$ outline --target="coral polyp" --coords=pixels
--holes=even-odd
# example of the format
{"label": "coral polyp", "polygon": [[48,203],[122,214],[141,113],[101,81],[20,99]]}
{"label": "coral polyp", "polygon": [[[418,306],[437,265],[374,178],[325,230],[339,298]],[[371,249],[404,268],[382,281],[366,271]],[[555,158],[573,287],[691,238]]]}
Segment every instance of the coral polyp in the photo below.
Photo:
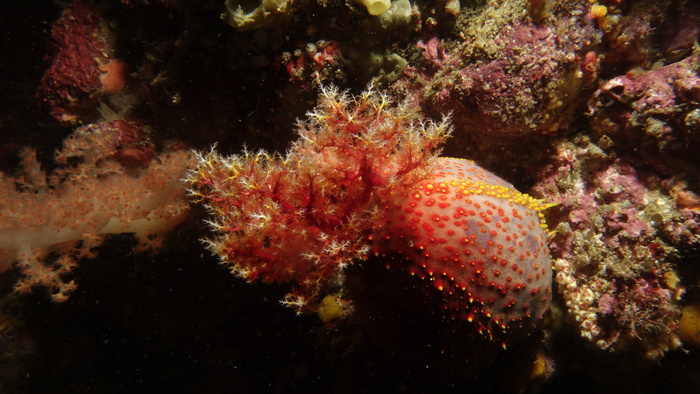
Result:
{"label": "coral polyp", "polygon": [[298,287],[282,302],[300,311],[345,267],[355,259],[365,256],[369,250],[367,237],[379,215],[378,207],[394,192],[408,188],[426,177],[432,168],[438,145],[449,135],[450,127],[446,121],[436,123],[420,119],[409,101],[394,106],[385,95],[369,89],[355,98],[328,87],[323,92],[318,108],[308,115],[309,121],[298,124],[300,138],[284,156],[248,152],[226,158],[213,151],[199,155],[199,165],[189,176],[192,197],[203,202],[213,216],[209,223],[216,236],[205,243],[237,275],[251,281],[259,279],[265,282],[295,283]]}

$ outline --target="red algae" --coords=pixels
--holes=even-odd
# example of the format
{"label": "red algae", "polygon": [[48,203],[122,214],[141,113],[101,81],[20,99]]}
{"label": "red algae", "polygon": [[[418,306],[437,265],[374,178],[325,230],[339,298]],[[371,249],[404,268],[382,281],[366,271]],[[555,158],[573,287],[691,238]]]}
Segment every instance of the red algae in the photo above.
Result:
{"label": "red algae", "polygon": [[129,81],[128,74],[128,64],[123,60],[117,58],[116,51],[117,35],[111,28],[99,6],[85,1],[72,1],[59,19],[51,25],[51,65],[44,73],[36,94],[38,101],[56,120],[76,124],[98,121],[100,103],[111,96],[123,93]]}

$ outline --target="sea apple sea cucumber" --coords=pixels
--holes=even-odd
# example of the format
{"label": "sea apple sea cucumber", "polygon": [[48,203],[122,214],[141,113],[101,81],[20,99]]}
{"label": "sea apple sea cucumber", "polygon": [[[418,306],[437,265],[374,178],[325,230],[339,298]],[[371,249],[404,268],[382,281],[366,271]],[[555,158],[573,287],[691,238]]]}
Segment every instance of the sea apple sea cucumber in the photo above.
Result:
{"label": "sea apple sea cucumber", "polygon": [[491,336],[495,328],[505,331],[513,325],[519,326],[540,318],[548,306],[551,296],[551,265],[546,244],[546,235],[538,213],[543,204],[537,200],[516,191],[510,184],[467,160],[441,158],[437,169],[431,178],[421,183],[414,193],[387,210],[384,222],[376,235],[375,254],[387,257],[386,266],[395,266],[413,276],[430,281],[433,287],[445,293],[445,301],[456,317],[475,323],[479,332]]}
{"label": "sea apple sea cucumber", "polygon": [[456,373],[485,363],[497,351],[533,332],[536,323],[548,308],[551,297],[552,270],[546,243],[546,233],[540,212],[549,205],[518,192],[512,185],[465,159],[437,158],[437,146],[450,134],[449,122],[433,123],[414,116],[415,103],[410,100],[393,106],[389,98],[370,89],[355,97],[332,88],[324,89],[317,107],[299,127],[300,138],[283,157],[262,152],[224,157],[213,150],[207,154],[198,154],[199,165],[189,176],[192,197],[205,203],[215,219],[209,222],[217,236],[205,242],[235,274],[251,282],[292,283],[293,289],[281,302],[300,313],[315,311],[321,296],[338,296],[351,304],[364,329],[393,353],[404,352],[407,360],[436,360],[434,367],[449,366],[451,357],[458,360]]}
{"label": "sea apple sea cucumber", "polygon": [[[436,354],[431,348],[455,358],[469,359],[473,353],[463,353],[504,347],[530,334],[549,306],[552,289],[552,268],[547,245],[546,228],[540,211],[547,208],[547,204],[517,191],[512,185],[468,160],[440,158],[431,176],[383,208],[384,213],[373,232],[373,260],[380,262],[381,269],[375,269],[370,273],[362,272],[365,268],[354,268],[349,277],[350,294],[361,312],[380,342],[388,341],[390,348],[404,350],[405,346],[393,325],[411,326],[408,343],[419,353]],[[369,276],[390,284],[379,290],[359,283],[369,281]],[[472,342],[464,347],[453,349],[455,338]],[[417,326],[426,320],[433,320],[434,324],[426,328],[424,335]],[[447,340],[443,341],[427,333],[448,332]],[[413,296],[393,296],[394,291]],[[428,338],[421,349],[419,338]]]}

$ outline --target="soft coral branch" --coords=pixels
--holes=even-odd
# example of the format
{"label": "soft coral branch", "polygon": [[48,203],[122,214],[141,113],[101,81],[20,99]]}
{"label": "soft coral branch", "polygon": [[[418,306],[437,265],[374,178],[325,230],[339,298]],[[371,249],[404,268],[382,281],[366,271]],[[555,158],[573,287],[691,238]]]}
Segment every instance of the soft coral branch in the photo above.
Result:
{"label": "soft coral branch", "polygon": [[[120,145],[120,129],[110,122],[82,127],[66,140],[62,149],[56,153],[57,161],[64,164],[47,177],[40,168],[33,150],[29,149],[22,152],[22,167],[17,178],[0,174],[0,272],[10,269],[15,262],[23,274],[15,289],[26,292],[37,286],[48,288],[54,301],[64,301],[77,285],[65,279],[82,258],[95,256],[94,250],[107,234],[134,233],[139,241],[136,251],[154,250],[159,244],[161,235],[167,233],[183,220],[188,211],[183,185],[180,179],[193,163],[191,154],[182,150],[165,153],[148,162],[146,168],[127,168],[116,160]],[[69,157],[75,164],[67,165]]]}
{"label": "soft coral branch", "polygon": [[212,215],[211,226],[216,235],[205,243],[236,274],[250,281],[258,279],[268,282],[295,282],[297,290],[283,302],[299,310],[355,258],[362,257],[368,252],[366,236],[372,228],[377,217],[377,207],[383,205],[397,189],[410,187],[426,177],[432,168],[439,146],[452,131],[446,120],[437,123],[421,119],[416,103],[408,101],[395,105],[384,95],[370,88],[355,98],[334,88],[324,88],[321,93],[319,104],[298,127],[299,138],[283,157],[262,152],[223,157],[214,150],[198,155],[199,166],[190,172],[188,179],[192,196],[204,203]]}

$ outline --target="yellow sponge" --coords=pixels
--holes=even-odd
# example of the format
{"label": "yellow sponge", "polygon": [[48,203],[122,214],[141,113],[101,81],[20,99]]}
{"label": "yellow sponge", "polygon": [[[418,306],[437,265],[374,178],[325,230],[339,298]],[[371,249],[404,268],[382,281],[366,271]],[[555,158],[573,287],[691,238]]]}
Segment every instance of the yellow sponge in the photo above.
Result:
{"label": "yellow sponge", "polygon": [[375,16],[379,15],[383,13],[389,9],[391,5],[391,0],[358,0],[359,3],[365,6],[370,14]]}

